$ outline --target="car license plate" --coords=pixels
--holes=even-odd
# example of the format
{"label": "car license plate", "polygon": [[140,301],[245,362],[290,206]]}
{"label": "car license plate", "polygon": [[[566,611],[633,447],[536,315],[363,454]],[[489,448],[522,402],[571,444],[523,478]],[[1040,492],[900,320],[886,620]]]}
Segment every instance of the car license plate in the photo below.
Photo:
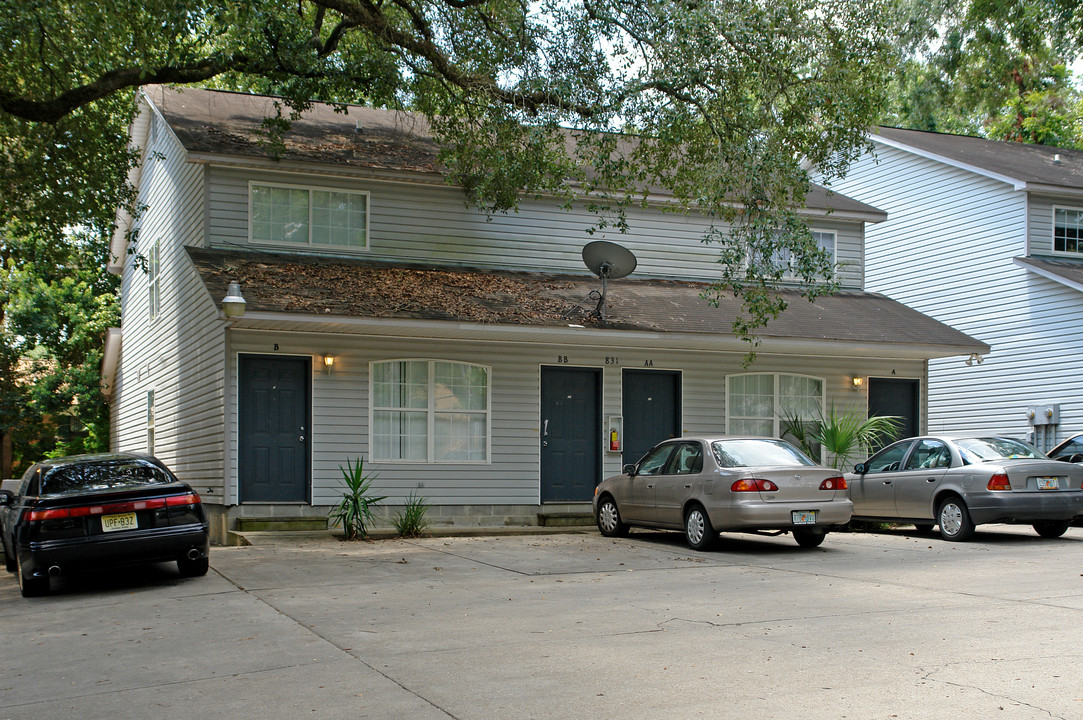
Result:
{"label": "car license plate", "polygon": [[1036,477],[1037,487],[1040,490],[1055,490],[1059,488],[1058,479],[1057,477]]}
{"label": "car license plate", "polygon": [[138,528],[136,512],[108,515],[103,515],[101,518],[103,532],[111,532],[120,531]]}
{"label": "car license plate", "polygon": [[792,511],[792,521],[794,525],[816,525],[816,511]]}

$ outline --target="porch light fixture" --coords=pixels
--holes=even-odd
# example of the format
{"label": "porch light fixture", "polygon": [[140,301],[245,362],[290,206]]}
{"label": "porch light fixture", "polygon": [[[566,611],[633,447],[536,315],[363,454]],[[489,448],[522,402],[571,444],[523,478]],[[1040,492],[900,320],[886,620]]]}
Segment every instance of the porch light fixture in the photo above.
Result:
{"label": "porch light fixture", "polygon": [[980,365],[984,361],[981,355],[977,353],[971,353],[970,357],[964,362],[968,366],[972,366],[976,364]]}
{"label": "porch light fixture", "polygon": [[330,374],[335,362],[335,358],[333,354],[328,354],[323,356],[323,362],[325,369],[326,373]]}
{"label": "porch light fixture", "polygon": [[222,301],[222,309],[224,314],[227,318],[234,319],[243,317],[245,312],[246,302],[242,295],[238,282],[234,280],[229,282],[227,294]]}
{"label": "porch light fixture", "polygon": [[864,377],[854,375],[851,379],[853,389],[859,389],[863,386],[864,382]]}

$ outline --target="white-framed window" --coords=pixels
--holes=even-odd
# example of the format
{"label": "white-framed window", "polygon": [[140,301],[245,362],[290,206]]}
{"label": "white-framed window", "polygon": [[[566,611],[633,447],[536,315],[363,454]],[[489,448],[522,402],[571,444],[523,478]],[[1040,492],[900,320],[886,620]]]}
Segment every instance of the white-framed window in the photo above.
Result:
{"label": "white-framed window", "polygon": [[1083,255],[1083,209],[1053,207],[1053,231],[1052,248],[1055,254]]}
{"label": "white-framed window", "polygon": [[368,192],[361,191],[250,182],[249,187],[250,240],[255,243],[295,246],[309,246],[363,250],[368,249]]}
{"label": "white-framed window", "polygon": [[783,420],[795,416],[809,420],[813,419],[822,411],[825,401],[825,379],[806,375],[779,373],[751,373],[726,376],[727,415],[727,434],[781,437],[781,424]]}
{"label": "white-framed window", "polygon": [[[810,233],[817,246],[828,254],[830,268],[834,268],[836,260],[836,235],[835,231],[811,230]],[[772,262],[777,266],[785,267],[784,278],[794,278],[798,276],[791,267],[792,252],[786,248],[777,252]]]}
{"label": "white-framed window", "polygon": [[158,240],[155,240],[148,253],[147,262],[149,315],[152,320],[157,318],[160,313],[160,244]]}
{"label": "white-framed window", "polygon": [[373,461],[401,461],[435,463],[488,463],[490,456],[490,397],[491,369],[487,366],[443,360],[398,359],[372,362],[370,366],[371,428],[370,454]]}

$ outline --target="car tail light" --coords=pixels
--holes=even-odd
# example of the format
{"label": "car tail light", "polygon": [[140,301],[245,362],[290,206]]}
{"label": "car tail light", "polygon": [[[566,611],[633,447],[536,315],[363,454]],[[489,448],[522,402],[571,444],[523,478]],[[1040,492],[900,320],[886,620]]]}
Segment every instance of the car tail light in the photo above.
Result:
{"label": "car tail light", "polygon": [[750,479],[743,479],[735,481],[731,486],[731,492],[772,492],[778,490],[778,486],[769,480],[752,478]]}
{"label": "car tail light", "polygon": [[183,495],[167,497],[165,502],[167,506],[191,505],[200,504],[201,500],[200,496],[194,492]]}
{"label": "car tail light", "polygon": [[819,487],[820,490],[843,490],[847,489],[847,483],[844,477],[840,476],[826,479],[822,481]]}
{"label": "car tail light", "polygon": [[1001,472],[993,475],[987,483],[987,489],[991,491],[1010,491],[1011,487],[1009,479],[1005,473]]}
{"label": "car tail light", "polygon": [[170,506],[201,504],[201,499],[197,493],[191,492],[186,494],[164,498],[154,498],[106,504],[32,510],[24,511],[24,521],[37,521],[96,516],[119,513],[160,509]]}

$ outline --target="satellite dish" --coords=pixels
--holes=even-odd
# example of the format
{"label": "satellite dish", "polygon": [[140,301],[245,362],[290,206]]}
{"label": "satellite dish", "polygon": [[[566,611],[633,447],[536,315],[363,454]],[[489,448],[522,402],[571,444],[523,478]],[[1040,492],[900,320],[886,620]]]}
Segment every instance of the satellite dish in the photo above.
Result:
{"label": "satellite dish", "polygon": [[605,325],[605,306],[608,279],[617,279],[625,277],[633,272],[638,264],[633,252],[613,242],[600,240],[590,242],[583,248],[582,255],[584,262],[589,269],[602,280],[602,292],[594,314],[598,317],[601,325]]}
{"label": "satellite dish", "polygon": [[582,253],[583,261],[590,270],[604,280],[622,278],[632,273],[638,264],[633,252],[613,242],[599,240],[588,243],[583,249]]}

